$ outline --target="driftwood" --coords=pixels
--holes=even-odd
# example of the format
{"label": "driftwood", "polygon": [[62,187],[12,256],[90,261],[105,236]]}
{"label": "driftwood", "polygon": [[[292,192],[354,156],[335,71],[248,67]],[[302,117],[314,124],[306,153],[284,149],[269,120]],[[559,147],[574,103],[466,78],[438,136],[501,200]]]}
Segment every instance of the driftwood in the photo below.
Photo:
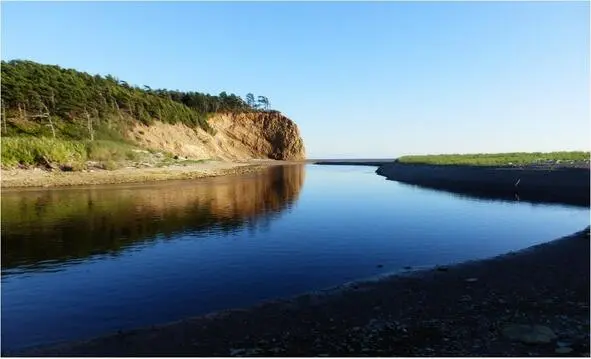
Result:
{"label": "driftwood", "polygon": [[43,160],[41,164],[45,166],[47,169],[54,170],[59,169],[59,167],[51,162],[46,156],[43,156],[42,159]]}

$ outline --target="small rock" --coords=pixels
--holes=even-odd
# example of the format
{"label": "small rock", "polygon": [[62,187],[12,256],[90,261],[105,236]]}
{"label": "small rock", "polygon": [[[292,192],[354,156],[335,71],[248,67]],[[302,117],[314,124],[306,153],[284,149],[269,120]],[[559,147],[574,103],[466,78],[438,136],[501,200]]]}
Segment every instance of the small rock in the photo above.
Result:
{"label": "small rock", "polygon": [[413,268],[410,266],[406,266],[402,269],[409,270]]}
{"label": "small rock", "polygon": [[382,264],[378,264],[377,267],[377,268],[381,268],[384,266]]}
{"label": "small rock", "polygon": [[555,353],[560,354],[567,354],[572,352],[573,350],[572,348],[568,347],[560,347],[555,349]]}
{"label": "small rock", "polygon": [[246,350],[241,348],[239,349],[232,349],[234,348],[230,349],[230,356],[235,356],[240,355],[246,352]]}
{"label": "small rock", "polygon": [[561,340],[563,341],[557,341],[556,344],[558,347],[568,347],[572,345],[572,342]]}
{"label": "small rock", "polygon": [[450,268],[443,266],[438,267],[436,268],[438,272],[439,271],[448,271],[449,269]]}
{"label": "small rock", "polygon": [[502,335],[511,340],[518,341],[528,344],[549,343],[558,338],[556,335],[549,327],[538,325],[507,324],[502,330]]}

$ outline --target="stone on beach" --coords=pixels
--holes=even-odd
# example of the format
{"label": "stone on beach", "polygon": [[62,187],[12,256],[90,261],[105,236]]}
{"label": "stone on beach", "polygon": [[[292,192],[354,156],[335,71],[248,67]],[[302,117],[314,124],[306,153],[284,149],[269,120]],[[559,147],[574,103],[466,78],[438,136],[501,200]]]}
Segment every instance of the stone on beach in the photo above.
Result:
{"label": "stone on beach", "polygon": [[557,339],[556,334],[549,328],[545,326],[539,325],[508,324],[503,328],[502,333],[505,337],[511,340],[518,341],[528,344],[536,344],[549,343]]}

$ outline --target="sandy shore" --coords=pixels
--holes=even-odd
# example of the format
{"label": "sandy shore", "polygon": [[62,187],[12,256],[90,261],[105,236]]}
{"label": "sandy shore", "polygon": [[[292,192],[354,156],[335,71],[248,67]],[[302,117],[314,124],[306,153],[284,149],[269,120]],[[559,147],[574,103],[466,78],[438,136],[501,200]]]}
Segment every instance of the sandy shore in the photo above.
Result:
{"label": "sandy shore", "polygon": [[269,161],[253,161],[241,163],[235,162],[207,161],[207,162],[184,165],[173,165],[164,167],[126,168],[111,170],[96,169],[91,171],[77,172],[66,172],[58,170],[48,171],[37,168],[31,169],[0,170],[1,188],[38,187],[48,187],[105,184],[149,182],[154,181],[188,179],[244,173],[258,170],[266,166],[284,163]]}
{"label": "sandy shore", "polygon": [[383,165],[375,172],[389,179],[409,184],[466,194],[481,195],[487,197],[535,202],[562,203],[583,206],[590,206],[590,183],[591,179],[589,168],[569,167],[563,166],[547,167],[533,166],[511,167],[455,166],[390,163]]}
{"label": "sandy shore", "polygon": [[[517,252],[485,260],[396,275],[376,281],[351,284],[322,293],[308,294],[291,299],[271,302],[246,310],[233,310],[165,325],[119,333],[89,341],[29,350],[17,354],[28,356],[423,356],[589,356],[589,292],[590,288],[589,259],[589,230]],[[540,325],[538,335],[514,333],[530,325]]]}

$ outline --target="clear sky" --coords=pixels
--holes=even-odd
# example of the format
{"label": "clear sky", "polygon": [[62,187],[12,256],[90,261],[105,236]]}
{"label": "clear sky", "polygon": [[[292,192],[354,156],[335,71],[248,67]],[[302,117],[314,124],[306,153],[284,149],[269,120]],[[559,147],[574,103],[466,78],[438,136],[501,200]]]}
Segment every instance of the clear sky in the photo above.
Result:
{"label": "clear sky", "polygon": [[310,158],[382,158],[406,154],[517,151],[589,150],[590,142],[589,2],[321,2],[117,2],[2,3],[2,60],[25,59],[104,75],[111,74],[136,85],[214,93],[232,92],[244,97],[248,92],[269,97],[272,107],[281,111],[298,123]]}

